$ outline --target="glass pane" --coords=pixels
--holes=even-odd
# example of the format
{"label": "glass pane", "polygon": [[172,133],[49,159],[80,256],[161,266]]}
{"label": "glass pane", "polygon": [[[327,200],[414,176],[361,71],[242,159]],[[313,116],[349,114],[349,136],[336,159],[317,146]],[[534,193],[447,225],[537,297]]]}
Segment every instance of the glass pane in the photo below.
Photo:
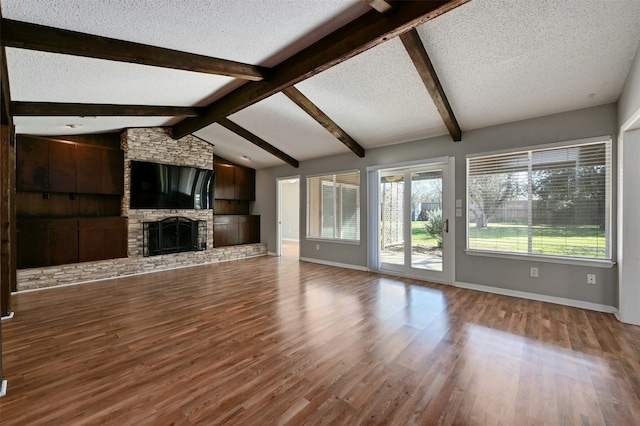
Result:
{"label": "glass pane", "polygon": [[357,240],[359,239],[359,211],[358,188],[353,186],[343,185],[341,188],[341,211],[340,209],[341,219],[340,236],[342,239]]}
{"label": "glass pane", "polygon": [[489,173],[478,175],[472,175],[468,176],[469,212],[469,222],[468,226],[469,248],[473,249],[502,252],[528,253],[529,247],[528,228],[529,218],[529,201],[527,193],[528,179],[528,171],[512,171],[505,173]]}
{"label": "glass pane", "polygon": [[404,225],[403,227],[404,210],[403,205],[404,201],[404,178],[402,174],[381,177],[380,182],[381,224],[380,228],[381,232],[380,241],[380,261],[387,264],[404,265]]}
{"label": "glass pane", "polygon": [[411,179],[411,266],[414,268],[438,271],[443,271],[442,256],[443,233],[442,194],[442,170],[411,173]]}
{"label": "glass pane", "polygon": [[321,208],[321,220],[322,225],[321,232],[321,237],[334,238],[334,226],[335,192],[333,183],[323,183],[322,189]]}
{"label": "glass pane", "polygon": [[569,257],[610,258],[610,245],[608,239],[610,209],[609,205],[610,177],[610,143],[606,142],[530,151],[503,156],[491,156],[475,158],[468,161],[468,247],[472,249],[513,253],[525,253]]}
{"label": "glass pane", "polygon": [[532,253],[565,256],[603,258],[607,257],[605,232],[607,215],[606,204],[606,184],[605,147],[591,145],[584,147],[575,147],[534,153],[532,220]]}

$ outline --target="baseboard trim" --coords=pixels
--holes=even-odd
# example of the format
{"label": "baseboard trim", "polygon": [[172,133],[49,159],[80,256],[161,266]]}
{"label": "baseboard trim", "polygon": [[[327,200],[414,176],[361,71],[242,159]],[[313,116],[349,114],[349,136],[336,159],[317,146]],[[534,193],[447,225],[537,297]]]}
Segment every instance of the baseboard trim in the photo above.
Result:
{"label": "baseboard trim", "polygon": [[14,312],[12,311],[7,315],[0,318],[1,321],[9,320],[13,318],[14,316]]}
{"label": "baseboard trim", "polygon": [[618,309],[612,306],[604,305],[595,303],[572,299],[558,297],[520,291],[489,286],[456,281],[454,286],[458,287],[473,290],[497,294],[545,302],[602,312],[615,314],[618,318]]}
{"label": "baseboard trim", "polygon": [[0,385],[0,398],[5,396],[7,392],[7,388],[8,384],[7,385],[7,380],[2,380],[1,384]]}
{"label": "baseboard trim", "polygon": [[347,269],[351,269],[356,270],[368,272],[368,268],[362,266],[335,262],[312,258],[300,257],[299,260],[307,262],[320,264],[328,266],[333,266]]}

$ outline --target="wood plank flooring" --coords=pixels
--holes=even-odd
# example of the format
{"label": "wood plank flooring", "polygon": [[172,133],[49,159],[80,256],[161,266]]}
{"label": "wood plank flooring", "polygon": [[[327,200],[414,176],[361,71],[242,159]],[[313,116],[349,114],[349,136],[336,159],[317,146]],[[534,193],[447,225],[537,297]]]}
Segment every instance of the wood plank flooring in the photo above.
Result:
{"label": "wood plank flooring", "polygon": [[640,424],[640,328],[621,324],[612,315],[427,283],[271,257],[257,258],[13,295],[14,319],[3,322],[4,372],[9,384],[8,395],[0,400],[0,424],[5,425],[276,425],[378,424],[539,425],[627,425]]}

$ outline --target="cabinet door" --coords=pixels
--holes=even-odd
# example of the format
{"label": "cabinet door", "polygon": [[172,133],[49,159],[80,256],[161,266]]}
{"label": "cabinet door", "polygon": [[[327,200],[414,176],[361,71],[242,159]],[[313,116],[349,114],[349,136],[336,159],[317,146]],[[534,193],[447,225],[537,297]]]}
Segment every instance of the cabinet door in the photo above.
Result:
{"label": "cabinet door", "polygon": [[234,199],[235,195],[234,183],[235,175],[234,166],[225,164],[214,164],[215,175],[214,178],[215,182],[214,187],[214,199],[225,199],[229,200]]}
{"label": "cabinet door", "polygon": [[101,171],[102,169],[101,194],[107,194],[120,195],[124,194],[124,155],[122,150],[104,149],[101,152]]}
{"label": "cabinet door", "polygon": [[47,223],[48,229],[48,240],[49,266],[77,263],[79,261],[78,252],[78,222],[74,220],[52,220]]}
{"label": "cabinet door", "polygon": [[88,219],[79,221],[79,261],[82,262],[127,257],[127,224],[125,218],[109,218],[107,219]]}
{"label": "cabinet door", "polygon": [[224,247],[239,244],[239,229],[238,218],[233,216],[214,216],[214,247]]}
{"label": "cabinet door", "polygon": [[99,149],[91,146],[81,145],[76,145],[77,163],[77,192],[85,194],[99,194],[101,191],[101,174],[101,152],[104,149]]}
{"label": "cabinet door", "polygon": [[244,216],[239,218],[239,244],[243,244],[260,243],[260,216]]}
{"label": "cabinet door", "polygon": [[48,264],[48,230],[46,225],[40,221],[17,221],[17,268],[20,269],[45,266]]}
{"label": "cabinet door", "polygon": [[224,247],[229,245],[227,241],[227,235],[229,224],[223,224],[219,223],[213,225],[214,230],[214,247],[218,248],[219,247]]}
{"label": "cabinet door", "polygon": [[57,142],[49,141],[49,191],[54,192],[60,192],[77,193],[77,168],[75,144],[71,143]]}
{"label": "cabinet door", "polygon": [[19,191],[38,191],[43,192],[49,190],[49,142],[46,140],[24,136],[18,136],[16,146],[16,189]]}
{"label": "cabinet door", "polygon": [[253,169],[241,167],[235,167],[235,199],[242,200],[248,200],[252,201],[255,200],[255,170]]}
{"label": "cabinet door", "polygon": [[81,220],[79,231],[79,262],[95,261],[104,259],[103,254],[104,230],[99,228],[91,227],[84,227]]}

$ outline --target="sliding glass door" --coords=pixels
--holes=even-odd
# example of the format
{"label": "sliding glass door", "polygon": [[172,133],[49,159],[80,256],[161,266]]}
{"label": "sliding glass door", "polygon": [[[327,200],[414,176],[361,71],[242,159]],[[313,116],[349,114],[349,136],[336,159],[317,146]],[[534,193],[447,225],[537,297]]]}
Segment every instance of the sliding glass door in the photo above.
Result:
{"label": "sliding glass door", "polygon": [[408,168],[380,170],[378,174],[378,207],[379,228],[377,261],[379,270],[441,282],[450,283],[449,265],[452,242],[450,233],[451,203],[447,191],[450,191],[448,166],[447,162]]}

